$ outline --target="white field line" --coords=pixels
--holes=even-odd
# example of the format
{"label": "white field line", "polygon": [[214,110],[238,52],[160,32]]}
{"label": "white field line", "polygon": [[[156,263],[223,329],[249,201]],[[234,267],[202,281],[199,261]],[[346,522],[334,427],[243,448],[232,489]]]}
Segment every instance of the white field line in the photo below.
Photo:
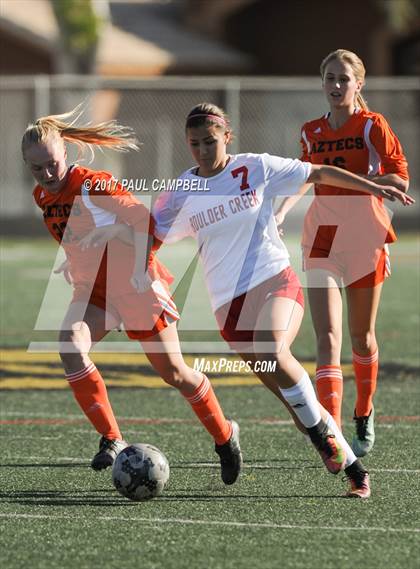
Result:
{"label": "white field line", "polygon": [[[107,522],[111,521],[140,523],[148,525],[165,524],[194,525],[240,528],[271,529],[296,530],[302,530],[304,531],[311,530],[339,531],[344,532],[349,531],[391,533],[420,533],[420,528],[411,528],[369,527],[363,526],[357,527],[351,526],[347,527],[343,526],[315,526],[303,525],[281,524],[270,522],[259,523],[257,522],[246,522],[203,520],[195,519],[169,518],[150,518],[119,516],[95,516],[95,520],[103,521]],[[37,519],[54,520],[59,519],[63,520],[78,521],[72,516],[37,514],[17,514],[13,513],[9,514],[0,514],[0,518],[17,519]]]}
{"label": "white field line", "polygon": [[[18,436],[0,435],[0,440],[4,439],[11,440],[55,440],[62,439],[66,436],[63,434],[59,434],[52,436],[48,437],[48,436],[43,437],[37,436]],[[124,429],[124,436],[128,435],[132,436],[147,435],[146,431],[138,429]],[[92,429],[72,429],[72,435],[77,434],[83,434],[87,435],[92,433]],[[169,433],[165,433],[165,438],[174,437],[176,436],[179,437],[179,433],[171,432]]]}
{"label": "white field line", "polygon": [[42,440],[55,440],[59,439],[64,438],[64,435],[58,435],[49,437],[47,436],[16,436],[0,435],[0,441],[1,439],[14,440],[37,440],[35,441]]}
{"label": "white field line", "polygon": [[[7,411],[5,412],[0,412],[0,420],[6,420],[7,417],[18,417],[29,418],[33,417],[42,420],[48,421],[52,419],[71,420],[82,420],[86,418],[82,415],[78,415],[48,414],[48,417],[45,413],[39,412],[27,412]],[[189,424],[193,421],[189,419],[162,417],[156,418],[131,416],[118,417],[120,422],[129,421],[139,421],[139,425],[155,424]],[[250,418],[240,421],[244,426],[254,424],[261,426],[282,427],[294,426],[293,420],[287,419],[263,418]],[[383,423],[377,422],[374,428],[395,428],[395,423]],[[398,423],[398,429],[413,429],[413,424]],[[196,425],[192,424],[191,427],[199,427],[199,424]],[[22,425],[31,426],[30,422]],[[17,426],[11,423],[10,426]],[[10,425],[5,424],[3,427]]]}
{"label": "white field line", "polygon": [[[377,428],[392,429],[396,427],[396,423],[378,423],[376,424],[375,425],[375,429]],[[411,429],[415,428],[415,424],[413,423],[398,423],[398,429]]]}
{"label": "white field line", "polygon": [[[418,474],[420,473],[420,469],[389,469],[373,468],[369,468],[369,472],[388,473],[397,473]],[[281,466],[262,464],[244,463],[242,468],[249,469],[269,470],[278,469],[283,469],[288,467],[288,465]],[[220,468],[220,464],[216,463],[187,463],[188,467],[195,468]],[[291,463],[290,466],[305,468],[306,467],[300,465]],[[176,468],[176,463],[174,463],[173,468]],[[321,464],[318,468],[323,468]],[[310,462],[309,460],[304,462]]]}
{"label": "white field line", "polygon": [[50,414],[50,413],[46,416],[45,412],[29,412],[7,411],[0,411],[0,418],[9,416],[14,417],[35,417],[49,419],[54,418],[78,419],[83,418],[83,415],[66,415],[63,418],[63,413],[59,414]]}
{"label": "white field line", "polygon": [[[61,457],[41,456],[11,456],[3,459],[3,461],[18,460],[26,461],[31,460],[51,461],[51,465],[59,462],[69,462],[70,464],[73,462],[90,462],[91,457],[69,457],[65,456]],[[251,463],[244,462],[242,468],[247,469],[272,470],[280,469],[280,470],[291,466],[305,468],[303,465],[295,464],[291,462],[290,465],[278,466],[274,464],[270,465],[265,464]],[[369,472],[386,473],[420,474],[420,469],[395,469],[369,468]],[[183,466],[187,466],[190,468],[206,468],[211,469],[220,467],[220,463],[202,462],[204,463],[196,462],[183,463]],[[177,463],[173,461],[173,468],[177,469]],[[305,462],[312,464],[311,460],[305,460]],[[321,464],[318,468],[322,468]]]}
{"label": "white field line", "polygon": [[[86,418],[81,414],[54,414],[42,412],[32,412],[0,411],[0,420],[4,417],[14,417],[33,418],[46,420],[55,419],[68,420],[72,419],[81,420]],[[156,418],[133,416],[123,416],[118,419],[121,421],[128,421],[132,420],[137,421],[155,421],[169,423],[189,422],[192,420],[188,419],[165,417]],[[293,420],[280,420],[275,422],[278,424],[293,424]],[[255,422],[255,419],[250,421]],[[270,424],[271,420],[269,420]]]}

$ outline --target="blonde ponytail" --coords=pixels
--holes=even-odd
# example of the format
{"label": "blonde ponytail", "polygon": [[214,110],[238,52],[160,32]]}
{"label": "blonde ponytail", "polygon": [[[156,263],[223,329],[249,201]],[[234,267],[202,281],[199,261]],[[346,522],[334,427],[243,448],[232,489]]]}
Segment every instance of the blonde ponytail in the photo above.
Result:
{"label": "blonde ponytail", "polygon": [[58,115],[51,115],[37,119],[34,124],[30,124],[27,128],[22,139],[22,152],[24,153],[26,148],[33,144],[43,142],[51,136],[59,137],[65,141],[76,144],[79,148],[79,155],[84,155],[88,149],[91,154],[91,160],[94,156],[94,147],[104,147],[111,148],[120,152],[126,152],[130,150],[139,150],[139,143],[134,132],[130,127],[126,127],[119,124],[115,120],[92,125],[88,123],[84,125],[76,126],[77,122],[83,113],[82,104],[69,112]]}
{"label": "blonde ponytail", "polygon": [[360,92],[356,94],[355,101],[356,106],[362,109],[363,110],[369,110],[369,108],[366,101]]}

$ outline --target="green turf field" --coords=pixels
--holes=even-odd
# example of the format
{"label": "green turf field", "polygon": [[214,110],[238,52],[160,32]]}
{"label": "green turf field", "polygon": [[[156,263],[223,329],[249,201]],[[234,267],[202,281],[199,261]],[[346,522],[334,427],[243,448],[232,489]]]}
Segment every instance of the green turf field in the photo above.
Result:
{"label": "green turf field", "polygon": [[[159,388],[160,383],[139,355],[109,354],[95,356],[105,378],[117,388],[111,390],[111,397],[126,438],[132,442],[149,442],[163,449],[171,465],[170,482],[163,497],[146,503],[132,503],[118,495],[111,485],[109,472],[95,473],[88,467],[99,440],[78,409],[64,383],[57,354],[25,354],[28,343],[54,339],[57,332],[33,330],[56,255],[56,247],[47,240],[20,241],[5,240],[2,244],[1,299],[3,366],[0,389],[0,565],[6,568],[121,568],[168,569],[341,568],[418,569],[419,549],[420,442],[419,321],[419,241],[413,236],[403,236],[392,248],[393,274],[386,284],[377,328],[381,352],[380,382],[376,399],[377,445],[366,461],[372,480],[372,498],[365,502],[341,498],[347,483],[325,472],[317,456],[290,423],[287,414],[274,397],[249,376],[211,376],[225,411],[240,422],[245,465],[240,481],[232,487],[223,487],[211,441],[194,419],[189,408],[174,390]],[[197,322],[207,322],[206,334],[214,334],[208,304],[203,302],[201,273],[197,274],[184,309],[182,334],[191,335]],[[354,399],[349,344],[346,337],[343,353],[345,382],[345,433],[351,436],[351,415]],[[308,312],[294,350],[313,373],[314,341]],[[188,243],[175,250],[167,247],[160,256],[174,270],[175,259],[192,257]],[[50,292],[58,310],[69,292],[57,278]],[[294,267],[299,267],[297,239],[290,244]],[[111,340],[122,336],[113,332]]]}
{"label": "green turf field", "polygon": [[[145,568],[286,568],[418,568],[419,525],[420,461],[417,450],[420,445],[418,405],[420,386],[414,379],[382,382],[377,399],[377,445],[366,463],[371,473],[373,496],[366,502],[340,498],[347,485],[339,478],[326,473],[317,456],[289,422],[285,411],[263,387],[221,387],[217,391],[225,410],[240,421],[245,465],[240,481],[231,487],[223,487],[209,437],[194,420],[191,411],[175,391],[167,389],[113,389],[110,394],[126,436],[131,441],[147,441],[160,447],[167,455],[171,468],[170,482],[163,497],[144,503],[132,503],[113,491],[109,472],[95,473],[87,466],[95,451],[97,438],[80,414],[68,391],[6,391],[2,392],[0,494],[2,503],[0,513],[1,565],[10,569],[25,567],[44,568],[138,567]],[[352,382],[346,382],[346,418],[350,418],[353,389]],[[348,434],[352,426],[347,422],[344,428]]]}

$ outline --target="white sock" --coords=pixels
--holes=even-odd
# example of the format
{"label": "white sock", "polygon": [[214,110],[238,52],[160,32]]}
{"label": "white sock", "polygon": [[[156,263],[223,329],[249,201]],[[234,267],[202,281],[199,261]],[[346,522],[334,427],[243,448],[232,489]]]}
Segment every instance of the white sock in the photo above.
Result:
{"label": "white sock", "polygon": [[319,408],[319,404],[311,381],[306,371],[302,378],[297,384],[290,388],[279,388],[279,390],[285,399],[293,409],[295,413],[305,427],[310,428],[321,422],[321,416]]}
{"label": "white sock", "polygon": [[347,442],[338,426],[332,416],[328,412],[326,423],[328,427],[333,433],[340,444],[345,451],[346,455],[346,460],[344,466],[346,468],[355,462],[357,458],[354,453],[350,446]]}

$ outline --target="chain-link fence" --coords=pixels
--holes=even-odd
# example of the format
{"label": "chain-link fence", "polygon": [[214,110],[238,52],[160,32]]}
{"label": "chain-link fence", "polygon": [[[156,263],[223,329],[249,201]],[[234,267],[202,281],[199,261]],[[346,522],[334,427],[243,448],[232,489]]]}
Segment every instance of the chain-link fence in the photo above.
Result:
{"label": "chain-link fence", "polygon": [[[327,109],[319,78],[224,78],[210,77],[194,78],[184,77],[135,80],[131,79],[111,79],[81,76],[2,77],[0,91],[1,95],[0,118],[2,129],[2,149],[0,159],[0,183],[2,199],[2,219],[37,216],[31,195],[33,181],[29,172],[24,168],[20,152],[20,141],[27,124],[39,116],[67,111],[86,100],[85,120],[99,121],[113,118],[133,128],[143,143],[141,152],[120,155],[110,151],[103,154],[98,152],[92,167],[110,170],[116,177],[156,179],[173,178],[193,164],[184,137],[185,116],[194,105],[202,101],[210,101],[222,106],[230,116],[235,136],[231,152],[267,152],[283,156],[298,157],[300,151],[299,144],[300,130],[303,123],[322,115]],[[420,163],[418,159],[420,136],[420,81],[416,78],[371,78],[365,90],[365,96],[371,109],[383,113],[403,144],[410,168],[412,192],[418,193],[420,189]],[[409,215],[418,214],[418,208],[410,208]]]}

